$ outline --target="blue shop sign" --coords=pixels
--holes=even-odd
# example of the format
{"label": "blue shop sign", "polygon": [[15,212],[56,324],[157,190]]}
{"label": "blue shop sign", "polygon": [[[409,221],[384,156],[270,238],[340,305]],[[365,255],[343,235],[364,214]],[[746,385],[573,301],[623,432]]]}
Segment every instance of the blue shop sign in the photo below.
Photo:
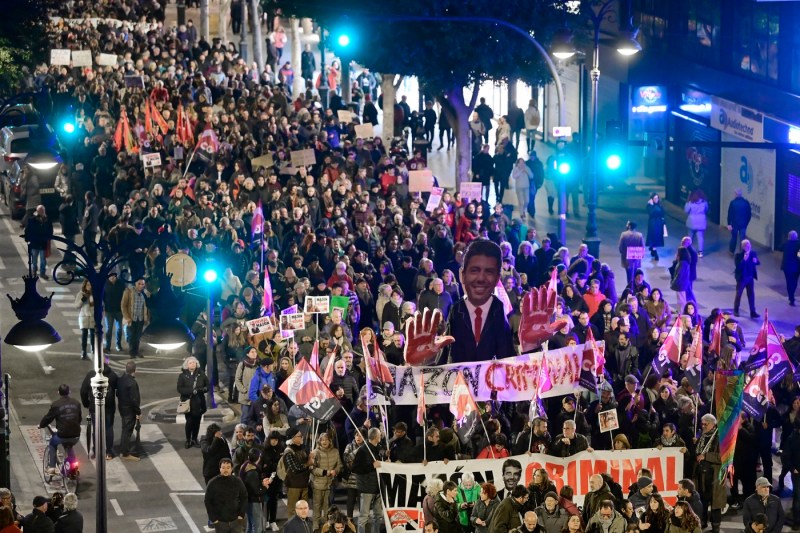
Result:
{"label": "blue shop sign", "polygon": [[667,111],[667,97],[666,88],[662,86],[651,85],[634,88],[632,98],[632,106],[631,111],[634,113],[659,113]]}

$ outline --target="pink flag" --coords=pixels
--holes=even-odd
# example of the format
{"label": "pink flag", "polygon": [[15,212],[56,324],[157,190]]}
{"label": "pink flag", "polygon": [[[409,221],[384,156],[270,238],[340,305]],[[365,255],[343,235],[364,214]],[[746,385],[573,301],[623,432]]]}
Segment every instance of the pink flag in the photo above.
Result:
{"label": "pink flag", "polygon": [[265,316],[271,316],[273,311],[273,300],[271,282],[269,276],[269,271],[265,269],[264,276],[264,286],[263,307]]}
{"label": "pink flag", "polygon": [[261,199],[259,199],[255,210],[253,216],[251,223],[251,242],[256,239],[256,237],[261,235],[263,231],[264,222],[264,218],[262,204]]}
{"label": "pink flag", "polygon": [[310,365],[312,369],[319,373],[320,362],[319,357],[319,342],[317,339],[314,343],[311,354],[309,360]]}
{"label": "pink flag", "polygon": [[424,381],[424,373],[420,372],[420,378],[419,401],[417,413],[417,422],[419,425],[424,427],[424,423],[426,414],[426,407],[424,389],[425,386]]}
{"label": "pink flag", "polygon": [[652,363],[654,371],[660,376],[667,368],[670,362],[679,363],[682,349],[682,317],[679,315],[672,326],[666,339]]}
{"label": "pink flag", "polygon": [[497,284],[494,290],[494,295],[502,302],[504,310],[504,315],[509,315],[513,311],[513,307],[500,279],[499,278]]}
{"label": "pink flag", "polygon": [[554,268],[551,273],[550,279],[547,287],[548,293],[553,292],[557,293],[557,281],[558,269]]}

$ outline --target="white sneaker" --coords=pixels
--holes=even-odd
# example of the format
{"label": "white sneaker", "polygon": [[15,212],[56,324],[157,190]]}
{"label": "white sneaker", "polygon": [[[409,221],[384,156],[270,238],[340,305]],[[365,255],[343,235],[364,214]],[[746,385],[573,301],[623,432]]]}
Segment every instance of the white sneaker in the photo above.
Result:
{"label": "white sneaker", "polygon": [[277,531],[279,530],[278,526],[276,522],[272,522],[270,525],[270,529],[273,531]]}
{"label": "white sneaker", "polygon": [[54,475],[58,474],[58,470],[54,467],[48,467],[47,470],[47,474]]}

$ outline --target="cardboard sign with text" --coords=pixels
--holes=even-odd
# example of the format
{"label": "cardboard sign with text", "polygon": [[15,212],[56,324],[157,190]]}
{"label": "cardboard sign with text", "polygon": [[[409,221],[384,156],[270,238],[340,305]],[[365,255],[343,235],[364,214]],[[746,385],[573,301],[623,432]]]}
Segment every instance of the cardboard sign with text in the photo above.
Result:
{"label": "cardboard sign with text", "polygon": [[96,61],[98,65],[103,66],[110,66],[114,67],[117,66],[117,54],[112,54],[102,53],[97,56]]}
{"label": "cardboard sign with text", "polygon": [[438,208],[441,201],[443,195],[444,189],[440,187],[432,187],[430,195],[425,209],[428,213],[432,213],[436,208]]}
{"label": "cardboard sign with text", "polygon": [[626,260],[643,260],[645,252],[645,247],[632,247],[628,246],[626,250]]}
{"label": "cardboard sign with text", "polygon": [[368,139],[372,139],[374,136],[374,126],[370,123],[365,124],[355,125],[355,133],[357,138]]}
{"label": "cardboard sign with text", "polygon": [[267,154],[251,159],[251,163],[253,170],[255,170],[261,167],[268,168],[272,168],[274,163],[273,159],[273,155],[271,153],[267,153]]}
{"label": "cardboard sign with text", "polygon": [[159,152],[143,154],[141,156],[143,163],[144,169],[159,167],[162,165],[161,155]]}
{"label": "cardboard sign with text", "polygon": [[50,65],[70,65],[71,57],[71,51],[68,49],[51,49],[50,58]]}
{"label": "cardboard sign with text", "polygon": [[316,155],[314,149],[305,149],[303,150],[297,150],[291,152],[291,161],[292,167],[310,166],[316,164]]}
{"label": "cardboard sign with text", "polygon": [[90,50],[76,50],[71,52],[72,58],[72,63],[74,67],[92,67],[92,56]]}
{"label": "cardboard sign with text", "polygon": [[430,192],[434,186],[432,170],[417,170],[409,171],[409,192]]}
{"label": "cardboard sign with text", "polygon": [[343,124],[348,124],[352,122],[352,112],[347,110],[338,110],[337,115],[339,122]]}
{"label": "cardboard sign with text", "polygon": [[482,198],[482,184],[479,182],[462,182],[460,186],[461,197],[463,201],[468,202],[474,200],[480,201]]}

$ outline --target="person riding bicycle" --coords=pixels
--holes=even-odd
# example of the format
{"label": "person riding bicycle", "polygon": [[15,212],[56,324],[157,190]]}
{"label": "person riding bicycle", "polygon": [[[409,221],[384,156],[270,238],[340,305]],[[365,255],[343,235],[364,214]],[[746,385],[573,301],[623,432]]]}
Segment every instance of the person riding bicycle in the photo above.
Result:
{"label": "person riding bicycle", "polygon": [[81,402],[70,397],[70,387],[65,384],[61,384],[58,389],[60,398],[52,403],[47,413],[40,422],[39,427],[43,428],[48,427],[54,420],[56,424],[56,431],[52,435],[49,442],[50,449],[49,462],[49,473],[57,473],[55,468],[56,464],[57,448],[60,443],[66,451],[68,461],[71,465],[75,463],[75,455],[73,446],[79,442],[81,433],[82,414]]}

